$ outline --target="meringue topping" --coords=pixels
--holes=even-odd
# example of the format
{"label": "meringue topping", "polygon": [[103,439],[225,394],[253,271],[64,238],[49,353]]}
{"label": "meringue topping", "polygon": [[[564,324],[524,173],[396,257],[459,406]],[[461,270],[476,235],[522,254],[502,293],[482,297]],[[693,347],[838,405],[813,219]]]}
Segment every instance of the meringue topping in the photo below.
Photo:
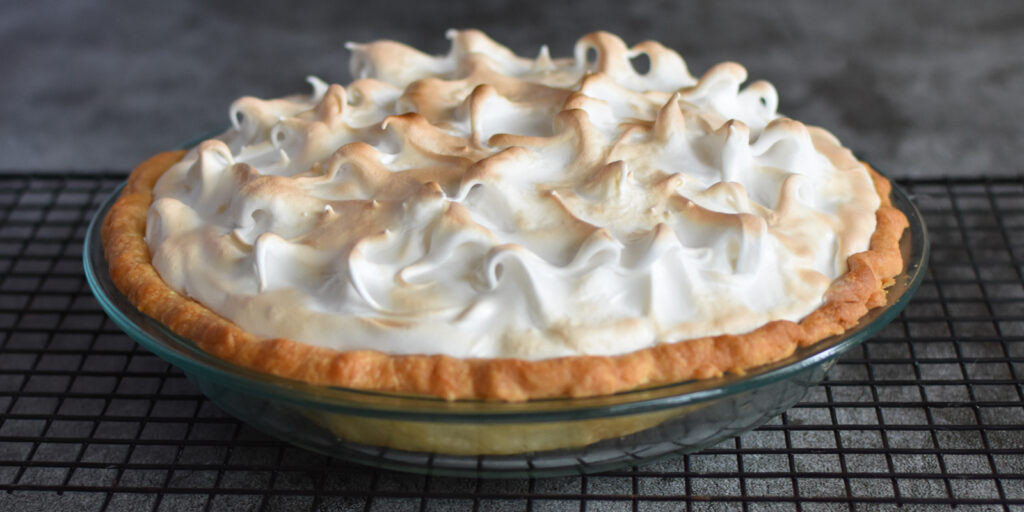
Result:
{"label": "meringue topping", "polygon": [[[350,45],[353,82],[345,87],[311,78],[312,94],[271,100],[243,97],[230,106],[231,130],[194,148],[157,182],[145,232],[155,268],[171,288],[196,300],[254,334],[343,350],[371,349],[394,354],[444,354],[456,357],[541,359],[577,355],[613,355],[697,337],[749,331],[776,319],[797,321],[821,305],[830,283],[847,271],[846,258],[867,249],[880,202],[866,168],[828,132],[778,115],[775,88],[761,80],[742,87],[747,71],[737,63],[718,64],[696,79],[678,54],[651,40],[630,47],[610,33],[591,33],[578,41],[572,58],[552,59],[545,47],[535,59],[520,57],[478,31],[449,31],[452,46],[447,55],[432,56],[392,41]],[[637,73],[630,60],[644,53],[650,58],[650,71]]]}

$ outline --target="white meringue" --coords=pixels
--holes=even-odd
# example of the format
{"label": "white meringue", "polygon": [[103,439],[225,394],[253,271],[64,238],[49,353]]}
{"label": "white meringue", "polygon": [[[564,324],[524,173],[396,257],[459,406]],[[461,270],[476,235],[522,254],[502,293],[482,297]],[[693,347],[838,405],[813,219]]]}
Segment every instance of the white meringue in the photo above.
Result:
{"label": "white meringue", "polygon": [[[747,72],[736,63],[718,64],[697,80],[676,53],[650,41],[630,48],[610,33],[593,33],[578,41],[573,59],[521,58],[476,31],[452,31],[452,51],[438,58],[390,41],[351,45],[354,82],[346,88],[312,79],[313,95],[270,100],[241,98],[230,108],[233,129],[196,147],[158,181],[145,235],[157,270],[168,285],[259,336],[282,337],[339,350],[371,349],[396,354],[444,354],[457,357],[513,357],[533,360],[572,355],[614,355],[695,337],[748,331],[775,319],[798,320],[819,306],[831,282],[847,271],[846,258],[867,249],[880,202],[867,169],[827,132],[778,116],[776,90],[763,81],[741,88]],[[629,60],[642,52],[650,56],[650,72],[639,74]],[[597,51],[597,62],[585,61],[591,47]]]}

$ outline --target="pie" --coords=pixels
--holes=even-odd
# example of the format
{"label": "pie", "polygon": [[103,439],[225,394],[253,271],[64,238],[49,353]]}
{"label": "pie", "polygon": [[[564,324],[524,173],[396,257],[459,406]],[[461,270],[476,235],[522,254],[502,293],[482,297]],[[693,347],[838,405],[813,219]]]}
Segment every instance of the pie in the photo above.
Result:
{"label": "pie", "polygon": [[[232,129],[189,150],[161,153],[138,165],[103,224],[103,242],[113,281],[138,309],[219,358],[258,371],[317,384],[454,399],[516,400],[603,395],[746,370],[778,360],[856,324],[869,310],[886,303],[886,288],[904,266],[898,244],[908,220],[890,202],[890,182],[855,157],[828,132],[778,115],[776,90],[764,80],[743,85],[747,71],[737,63],[721,63],[695,78],[677,53],[651,40],[629,47],[614,35],[597,31],[578,40],[572,58],[553,59],[544,47],[536,58],[521,58],[477,30],[449,31],[452,47],[446,55],[432,56],[392,41],[350,45],[353,82],[344,88],[311,78],[312,94],[275,99],[240,98],[230,108]],[[650,69],[639,73],[631,61],[644,54]]]}

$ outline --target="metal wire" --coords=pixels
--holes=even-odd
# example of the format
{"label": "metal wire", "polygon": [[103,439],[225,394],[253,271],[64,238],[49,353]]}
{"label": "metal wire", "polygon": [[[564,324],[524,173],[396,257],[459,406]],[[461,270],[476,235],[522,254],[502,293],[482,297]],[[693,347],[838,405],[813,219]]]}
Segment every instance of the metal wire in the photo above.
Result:
{"label": "metal wire", "polygon": [[1024,507],[1024,220],[1024,179],[914,181],[903,183],[924,213],[934,248],[928,278],[906,311],[880,334],[843,357],[829,375],[804,401],[764,427],[700,453],[604,474],[563,478],[496,481],[406,475],[366,468],[306,452],[261,435],[216,409],[175,369],[135,345],[108,320],[91,297],[80,268],[83,233],[94,208],[123,177],[110,174],[56,176],[0,175],[0,492],[0,509],[95,510],[487,510],[498,506],[511,510],[695,510],[727,508],[750,510],[872,509],[885,505],[958,506],[962,508],[1005,509]]}

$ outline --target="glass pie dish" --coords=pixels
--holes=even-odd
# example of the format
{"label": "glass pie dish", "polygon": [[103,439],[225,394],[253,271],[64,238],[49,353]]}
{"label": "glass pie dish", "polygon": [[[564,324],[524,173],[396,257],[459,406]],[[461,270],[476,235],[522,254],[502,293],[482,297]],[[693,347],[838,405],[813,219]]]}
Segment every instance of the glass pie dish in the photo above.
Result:
{"label": "glass pie dish", "polygon": [[928,238],[920,212],[900,188],[893,186],[893,205],[905,213],[911,225],[900,241],[905,266],[888,291],[888,304],[870,311],[853,329],[799,350],[786,359],[745,372],[592,398],[567,398],[508,403],[467,400],[455,401],[314,385],[255,372],[218,359],[138,311],[115,287],[109,274],[100,235],[102,220],[119,194],[118,188],[99,208],[86,233],[83,256],[86,278],[94,295],[110,318],[135,341],[185,372],[194,384],[218,406],[251,426],[286,442],[342,459],[381,468],[453,476],[513,477],[546,476],[600,471],[652,461],[671,454],[697,451],[759,426],[798,402],[811,386],[817,385],[841,354],[877,333],[907,305],[923,278],[928,257]]}

